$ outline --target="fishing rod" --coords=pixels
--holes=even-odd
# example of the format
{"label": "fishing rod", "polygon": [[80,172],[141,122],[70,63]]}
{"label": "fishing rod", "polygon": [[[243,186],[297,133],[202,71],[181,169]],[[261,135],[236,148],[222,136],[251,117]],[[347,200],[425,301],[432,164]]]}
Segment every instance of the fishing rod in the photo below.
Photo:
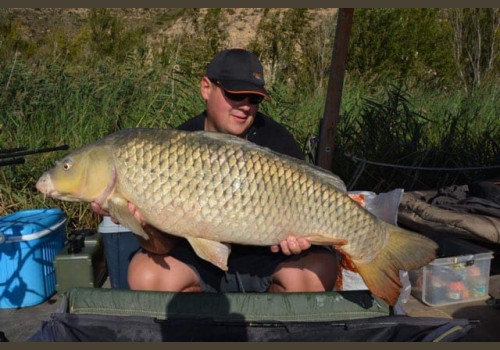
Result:
{"label": "fishing rod", "polygon": [[63,145],[59,146],[46,148],[42,148],[33,150],[26,150],[26,148],[19,148],[7,150],[4,151],[0,150],[0,159],[11,158],[34,154],[40,153],[44,153],[49,152],[61,150],[66,150],[70,147],[67,145]]}
{"label": "fishing rod", "polygon": [[20,147],[18,148],[5,149],[0,149],[0,154],[6,153],[10,153],[20,151],[24,151],[28,149],[25,147]]}
{"label": "fishing rod", "polygon": [[10,160],[0,161],[0,167],[10,165],[19,164],[23,164],[25,163],[25,159],[23,158],[15,158]]}

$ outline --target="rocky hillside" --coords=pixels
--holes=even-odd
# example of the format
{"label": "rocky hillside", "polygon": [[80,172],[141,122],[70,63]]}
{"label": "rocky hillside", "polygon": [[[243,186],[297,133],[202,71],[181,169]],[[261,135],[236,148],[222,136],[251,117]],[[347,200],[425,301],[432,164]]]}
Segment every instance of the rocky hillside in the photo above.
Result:
{"label": "rocky hillside", "polygon": [[[49,34],[56,28],[63,28],[66,34],[77,33],[86,23],[90,10],[86,8],[5,8],[0,10],[0,18],[7,18],[16,22],[19,31],[24,37],[37,40]],[[208,9],[162,8],[125,8],[121,9],[112,9],[111,13],[122,21],[125,26],[132,27],[142,26],[147,34],[148,42],[154,42],[170,35],[193,30],[191,24],[193,20],[201,20],[206,13]],[[222,9],[228,24],[228,38],[227,47],[245,47],[255,35],[255,30],[265,10],[261,8],[237,8],[233,9]],[[337,9],[315,9],[310,9],[310,13],[314,16],[320,17],[332,15]],[[280,9],[282,13],[288,9]]]}

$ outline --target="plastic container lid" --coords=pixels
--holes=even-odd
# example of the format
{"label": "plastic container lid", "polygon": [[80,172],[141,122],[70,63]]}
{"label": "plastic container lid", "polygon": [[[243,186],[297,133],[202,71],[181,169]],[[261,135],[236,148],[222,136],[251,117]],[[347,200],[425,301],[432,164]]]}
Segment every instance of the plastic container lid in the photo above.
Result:
{"label": "plastic container lid", "polygon": [[108,233],[127,232],[131,232],[131,230],[121,225],[113,223],[110,217],[108,216],[103,216],[103,219],[99,225],[98,230],[101,233]]}
{"label": "plastic container lid", "polygon": [[23,241],[27,241],[39,238],[52,232],[59,226],[66,221],[66,219],[61,209],[57,208],[50,208],[48,209],[35,209],[19,211],[0,218],[0,243],[7,243]]}

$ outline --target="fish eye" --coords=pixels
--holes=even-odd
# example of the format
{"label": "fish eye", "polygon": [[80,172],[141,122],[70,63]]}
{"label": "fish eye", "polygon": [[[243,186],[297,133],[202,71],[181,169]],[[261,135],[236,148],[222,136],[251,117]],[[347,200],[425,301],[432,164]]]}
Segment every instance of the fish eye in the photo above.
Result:
{"label": "fish eye", "polygon": [[62,161],[62,166],[64,170],[69,170],[72,166],[72,160],[70,159],[66,159]]}

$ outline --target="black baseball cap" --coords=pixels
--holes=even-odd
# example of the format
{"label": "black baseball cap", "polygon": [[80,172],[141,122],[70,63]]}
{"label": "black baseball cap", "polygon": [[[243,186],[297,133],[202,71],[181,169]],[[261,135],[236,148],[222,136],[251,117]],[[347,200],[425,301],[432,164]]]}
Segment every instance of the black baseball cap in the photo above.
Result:
{"label": "black baseball cap", "polygon": [[265,83],[263,69],[262,65],[256,55],[246,50],[237,48],[233,49],[224,50],[217,54],[208,65],[205,75],[210,79],[219,82],[223,89],[228,92],[237,94],[250,93],[257,94],[263,96],[266,100],[270,100],[269,94],[264,87]]}

